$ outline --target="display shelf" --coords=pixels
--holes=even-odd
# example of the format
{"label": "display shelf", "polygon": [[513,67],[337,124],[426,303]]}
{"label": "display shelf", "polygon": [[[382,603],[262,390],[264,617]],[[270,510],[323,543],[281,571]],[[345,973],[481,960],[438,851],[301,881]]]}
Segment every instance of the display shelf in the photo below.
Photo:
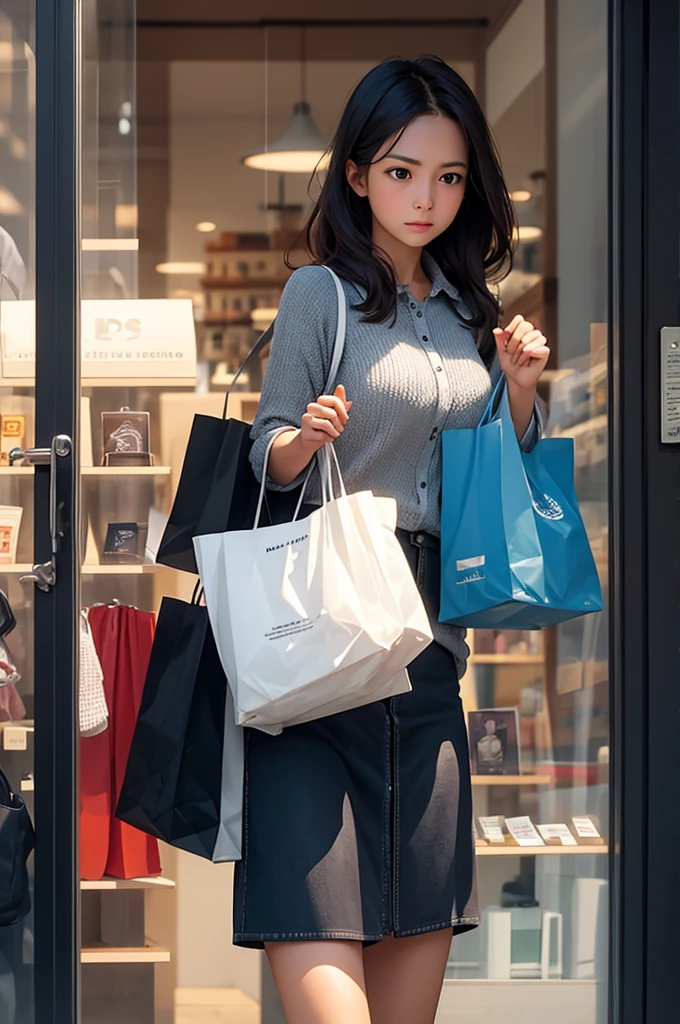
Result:
{"label": "display shelf", "polygon": [[505,776],[483,775],[472,775],[471,780],[473,786],[541,786],[550,785],[553,780],[550,775],[528,774],[522,775],[509,775]]}
{"label": "display shelf", "polygon": [[169,567],[154,563],[148,564],[136,564],[120,565],[98,564],[83,564],[81,568],[82,575],[138,575],[163,571],[167,571]]}
{"label": "display shelf", "polygon": [[157,877],[144,877],[128,879],[121,879],[110,877],[105,877],[100,880],[80,880],[80,889],[84,891],[136,890],[165,889],[175,888],[176,884],[173,880],[159,876]]}
{"label": "display shelf", "polygon": [[123,964],[146,963],[169,963],[171,958],[170,951],[162,947],[149,943],[143,947],[117,947],[109,946],[103,943],[97,943],[81,948],[81,964]]}
{"label": "display shelf", "polygon": [[[146,564],[111,565],[107,564],[83,564],[81,568],[82,575],[138,575],[163,571],[167,571],[168,567],[160,564],[151,563]],[[31,574],[33,567],[31,563],[10,563],[4,564],[0,563],[0,577],[4,574],[11,575]]]}
{"label": "display shelf", "polygon": [[608,846],[602,845],[554,846],[523,847],[510,845],[497,846],[490,845],[484,846],[476,846],[475,851],[478,856],[487,856],[491,857],[504,856],[550,856],[604,854],[608,853]]}
{"label": "display shelf", "polygon": [[[165,476],[171,476],[171,466],[143,466],[129,467],[118,466],[114,467],[88,466],[80,469],[82,477],[119,477],[142,476],[148,477]],[[0,468],[0,481],[3,477],[34,476],[34,466],[13,466]]]}
{"label": "display shelf", "polygon": [[544,664],[544,655],[540,654],[472,654],[469,659],[470,664],[527,665]]}
{"label": "display shelf", "polygon": [[[106,378],[81,378],[81,384],[83,388],[145,387],[163,388],[196,388],[196,377],[168,378],[124,378],[108,377]],[[4,378],[0,377],[0,387],[35,388],[35,377]]]}

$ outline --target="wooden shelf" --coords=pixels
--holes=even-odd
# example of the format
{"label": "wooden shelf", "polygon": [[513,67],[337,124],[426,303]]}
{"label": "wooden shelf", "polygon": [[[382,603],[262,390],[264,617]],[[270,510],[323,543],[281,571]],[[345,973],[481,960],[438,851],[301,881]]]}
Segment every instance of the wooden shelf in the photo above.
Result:
{"label": "wooden shelf", "polygon": [[80,880],[80,888],[83,891],[136,890],[175,888],[176,883],[172,880],[158,876],[145,878],[121,879],[106,876],[100,880]]}
{"label": "wooden shelf", "polygon": [[502,845],[475,846],[475,852],[479,856],[550,856],[604,854],[608,853],[608,847],[604,845],[550,846],[523,847],[511,845]]}
{"label": "wooden shelf", "polygon": [[469,659],[470,664],[513,665],[544,664],[544,655],[540,654],[472,654]]}
{"label": "wooden shelf", "polygon": [[114,947],[99,943],[81,948],[81,964],[122,964],[145,963],[168,963],[171,959],[169,950],[159,946],[148,944],[144,947]]}
{"label": "wooden shelf", "polygon": [[[155,563],[145,564],[110,565],[106,564],[84,564],[81,568],[82,575],[86,576],[97,575],[138,575],[166,571],[168,567]],[[31,573],[33,566],[28,563],[0,563],[0,577],[4,574],[11,575],[22,575]]]}
{"label": "wooden shelf", "polygon": [[519,775],[496,776],[490,775],[472,775],[471,780],[473,786],[542,786],[549,785],[553,780],[550,775],[529,774]]}
{"label": "wooden shelf", "polygon": [[[81,385],[82,389],[105,387],[109,388],[122,387],[185,388],[195,388],[197,379],[193,377],[179,378],[122,378],[108,377],[106,378],[81,378]],[[35,377],[30,377],[16,378],[0,378],[0,387],[35,388]]]}
{"label": "wooden shelf", "polygon": [[153,573],[168,570],[167,566],[154,563],[148,564],[134,564],[120,565],[98,564],[83,564],[81,568],[81,573],[86,576],[95,575],[135,575]]}
{"label": "wooden shelf", "polygon": [[[141,476],[149,477],[164,476],[171,476],[171,466],[146,466],[126,467],[120,466],[112,467],[81,467],[81,476],[86,477],[118,477]],[[34,466],[13,466],[11,467],[0,467],[0,481],[4,477],[34,476]]]}

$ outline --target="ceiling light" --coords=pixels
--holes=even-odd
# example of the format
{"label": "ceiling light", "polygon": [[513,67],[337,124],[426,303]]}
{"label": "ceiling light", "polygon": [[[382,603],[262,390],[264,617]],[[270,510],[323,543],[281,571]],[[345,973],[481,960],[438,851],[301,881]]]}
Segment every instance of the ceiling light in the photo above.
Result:
{"label": "ceiling light", "polygon": [[161,274],[171,275],[186,274],[198,275],[204,273],[205,268],[205,264],[201,262],[178,262],[167,262],[156,265],[156,271]]}
{"label": "ceiling light", "polygon": [[516,239],[520,242],[525,242],[534,241],[542,237],[543,232],[541,227],[533,225],[520,225],[515,235]]}
{"label": "ceiling light", "polygon": [[203,233],[210,233],[216,229],[216,224],[211,221],[204,221],[198,222],[195,226],[197,231]]}
{"label": "ceiling light", "polygon": [[265,150],[246,155],[241,162],[252,168],[283,173],[312,173],[322,161],[326,153],[326,141],[314,123],[309,105],[306,101],[306,41],[305,28],[301,25],[300,84],[300,100],[294,104],[292,119],[287,131],[273,143],[267,145]]}
{"label": "ceiling light", "polygon": [[528,190],[524,189],[519,189],[510,192],[510,197],[513,202],[517,203],[521,203],[530,201],[532,197],[532,193]]}

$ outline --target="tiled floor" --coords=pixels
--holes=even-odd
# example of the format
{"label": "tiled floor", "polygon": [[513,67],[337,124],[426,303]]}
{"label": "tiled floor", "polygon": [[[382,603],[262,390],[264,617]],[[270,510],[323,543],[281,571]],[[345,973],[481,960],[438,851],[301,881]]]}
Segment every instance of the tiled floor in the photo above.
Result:
{"label": "tiled floor", "polygon": [[258,1003],[237,989],[183,989],[177,991],[175,1020],[175,1024],[260,1024],[261,1020],[260,1007]]}

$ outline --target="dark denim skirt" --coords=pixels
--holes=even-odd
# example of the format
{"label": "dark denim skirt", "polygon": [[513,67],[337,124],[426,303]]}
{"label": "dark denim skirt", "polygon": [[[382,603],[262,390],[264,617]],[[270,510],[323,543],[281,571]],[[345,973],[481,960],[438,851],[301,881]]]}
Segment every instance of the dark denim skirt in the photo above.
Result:
{"label": "dark denim skirt", "polygon": [[[408,667],[413,691],[394,698],[290,728],[274,737],[254,729],[246,729],[245,754],[243,859],[235,865],[234,944],[262,949],[264,942],[342,939],[374,943],[389,935],[401,937],[452,927],[457,934],[479,925],[472,825],[472,799],[467,736],[453,654],[434,642]],[[437,614],[439,599],[439,551],[436,539],[397,531],[431,617]]]}

